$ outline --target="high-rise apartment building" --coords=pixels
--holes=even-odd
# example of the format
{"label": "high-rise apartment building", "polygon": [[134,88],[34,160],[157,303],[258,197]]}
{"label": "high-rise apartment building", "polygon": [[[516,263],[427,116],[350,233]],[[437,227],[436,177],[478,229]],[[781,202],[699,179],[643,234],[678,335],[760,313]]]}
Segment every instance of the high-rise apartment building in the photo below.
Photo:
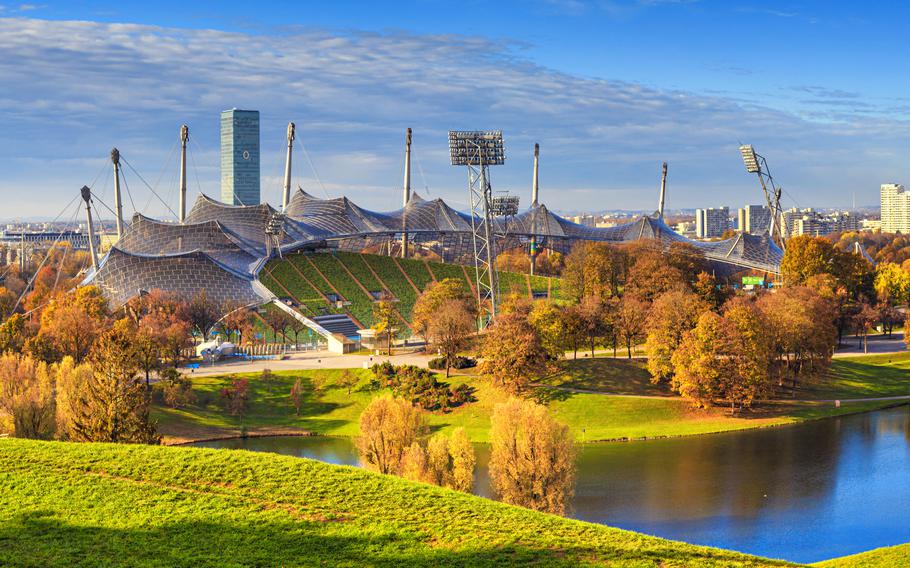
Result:
{"label": "high-rise apartment building", "polygon": [[724,232],[729,229],[729,207],[696,209],[696,236],[699,238],[710,238],[722,236]]}
{"label": "high-rise apartment building", "polygon": [[862,228],[862,220],[855,214],[847,211],[842,212],[822,213],[810,208],[806,209],[793,208],[782,212],[782,226],[788,237],[804,235],[817,236],[824,236],[836,232],[857,231]]}
{"label": "high-rise apartment building", "polygon": [[259,111],[232,109],[221,112],[221,200],[225,203],[235,205],[255,205],[260,203],[260,140]]}
{"label": "high-rise apartment building", "polygon": [[757,205],[747,205],[738,210],[738,220],[737,229],[741,232],[756,235],[767,235],[769,231],[771,219],[771,213],[767,206]]}
{"label": "high-rise apartment building", "polygon": [[881,185],[881,232],[892,233],[900,232],[905,234],[910,233],[910,193],[906,192],[904,186],[900,184],[889,183]]}

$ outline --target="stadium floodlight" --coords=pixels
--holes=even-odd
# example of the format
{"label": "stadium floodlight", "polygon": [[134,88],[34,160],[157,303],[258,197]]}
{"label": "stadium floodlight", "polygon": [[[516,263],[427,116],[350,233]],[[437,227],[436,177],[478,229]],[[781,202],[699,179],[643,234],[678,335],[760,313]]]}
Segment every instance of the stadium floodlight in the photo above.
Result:
{"label": "stadium floodlight", "polygon": [[496,196],[492,198],[492,212],[494,216],[501,217],[517,216],[520,201],[519,196],[504,195],[502,196]]}
{"label": "stadium floodlight", "polygon": [[505,156],[502,131],[449,131],[449,142],[451,162],[453,166],[475,166],[504,165]]}
{"label": "stadium floodlight", "polygon": [[739,149],[741,153],[747,172],[752,173],[760,173],[761,170],[758,157],[752,145],[742,145]]}
{"label": "stadium floodlight", "polygon": [[777,185],[770,172],[766,159],[755,151],[752,145],[741,145],[739,149],[747,172],[757,174],[766,202],[771,217],[769,229],[769,235],[772,239],[777,238],[781,248],[785,250],[785,241],[788,236],[786,224],[782,222],[783,213],[780,200],[782,190]]}
{"label": "stadium floodlight", "polygon": [[453,166],[466,166],[468,170],[468,189],[470,206],[476,287],[478,302],[481,313],[478,323],[481,330],[496,314],[498,286],[495,261],[496,257],[493,227],[494,206],[489,178],[489,166],[504,164],[505,158],[502,131],[449,131],[449,143],[451,162]]}

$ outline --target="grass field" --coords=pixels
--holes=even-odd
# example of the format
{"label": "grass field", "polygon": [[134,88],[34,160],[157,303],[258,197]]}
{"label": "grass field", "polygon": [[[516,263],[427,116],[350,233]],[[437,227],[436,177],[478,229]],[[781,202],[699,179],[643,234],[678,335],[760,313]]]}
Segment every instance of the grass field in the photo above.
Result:
{"label": "grass field", "polygon": [[436,487],[299,458],[240,451],[97,444],[76,444],[0,439],[0,566],[389,566],[505,566],[518,564],[544,566],[768,566],[784,564],[732,552],[670,541],[603,526],[551,516]]}
{"label": "grass field", "polygon": [[903,568],[910,564],[910,543],[891,547],[881,548],[858,554],[817,563],[816,565],[825,568]]}
{"label": "grass field", "polygon": [[[546,384],[597,392],[574,392],[542,386],[528,394],[546,403],[557,418],[569,425],[578,442],[692,435],[779,425],[884,407],[888,402],[849,403],[837,408],[831,403],[817,403],[805,400],[763,405],[754,412],[729,417],[723,407],[697,411],[686,401],[670,395],[666,388],[651,384],[641,361],[601,358],[563,362],[566,372],[547,379]],[[379,393],[369,387],[370,370],[349,370],[360,382],[349,392],[337,383],[344,370],[276,371],[272,380],[263,382],[258,374],[249,375],[252,394],[250,407],[242,424],[249,433],[284,433],[309,432],[328,435],[357,436],[359,415],[371,399]],[[153,414],[167,442],[239,435],[242,422],[223,411],[218,392],[232,380],[228,375],[193,379],[198,403],[188,409],[171,409],[156,405]],[[835,391],[844,399],[851,393],[872,392],[894,394],[910,394],[900,379],[907,357],[889,367],[886,359],[871,358],[869,362],[856,358],[835,361],[831,378],[815,388],[827,398]],[[460,425],[474,442],[489,441],[489,418],[495,404],[508,396],[480,378],[453,375],[451,383],[469,382],[476,390],[477,401],[446,413],[427,413],[427,419],[433,429],[448,432]],[[299,376],[307,388],[299,418],[295,415],[289,397],[291,386]],[[890,388],[877,384],[879,375]],[[324,384],[318,393],[314,389],[314,383]]]}

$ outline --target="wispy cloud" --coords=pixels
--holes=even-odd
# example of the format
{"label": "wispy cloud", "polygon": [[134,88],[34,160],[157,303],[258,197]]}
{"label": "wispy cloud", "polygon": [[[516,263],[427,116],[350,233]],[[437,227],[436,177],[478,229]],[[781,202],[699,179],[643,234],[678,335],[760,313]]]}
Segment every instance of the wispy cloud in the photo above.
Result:
{"label": "wispy cloud", "polygon": [[[370,207],[389,208],[397,205],[403,128],[414,127],[416,160],[434,195],[462,198],[464,174],[447,164],[446,131],[451,128],[503,128],[507,137],[508,163],[494,173],[497,186],[524,194],[529,183],[530,149],[537,140],[543,147],[541,182],[545,195],[562,195],[558,206],[576,208],[648,208],[659,162],[668,158],[673,164],[671,204],[693,206],[723,198],[744,202],[755,189],[737,162],[736,145],[741,139],[770,146],[777,176],[790,179],[789,191],[822,197],[823,191],[856,183],[874,187],[884,163],[881,158],[849,175],[805,175],[807,164],[829,162],[833,155],[851,156],[867,145],[881,148],[909,137],[906,123],[863,116],[800,116],[726,96],[654,89],[628,82],[580,77],[538,65],[520,55],[512,43],[470,36],[343,32],[297,28],[270,34],[249,34],[138,25],[0,18],[0,152],[7,167],[0,189],[5,205],[29,213],[46,205],[18,188],[38,182],[58,201],[98,173],[93,161],[116,144],[153,185],[159,178],[163,193],[171,192],[173,149],[179,124],[189,121],[202,191],[218,194],[218,111],[236,106],[262,110],[263,190],[266,197],[278,198],[281,167],[284,123],[295,120],[301,144],[308,150],[328,188],[343,188]],[[75,161],[41,169],[28,158],[50,154]],[[297,177],[308,184],[316,180],[304,160],[297,158]],[[601,201],[575,188],[605,191]],[[640,191],[607,192],[616,188],[636,188]]]}

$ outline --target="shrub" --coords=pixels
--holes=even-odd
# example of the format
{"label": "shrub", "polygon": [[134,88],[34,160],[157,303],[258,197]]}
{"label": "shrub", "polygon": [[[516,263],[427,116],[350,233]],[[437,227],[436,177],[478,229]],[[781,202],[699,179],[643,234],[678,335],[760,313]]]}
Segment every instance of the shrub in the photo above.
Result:
{"label": "shrub", "polygon": [[195,394],[192,388],[192,381],[174,368],[167,368],[160,371],[161,382],[159,383],[164,403],[173,408],[178,408],[191,405],[196,402]]}
{"label": "shrub", "polygon": [[[457,356],[451,360],[450,368],[459,369],[471,368],[477,366],[477,361],[471,357],[461,356]],[[430,360],[428,363],[429,368],[435,370],[445,370],[445,357],[437,357]]]}
{"label": "shrub", "polygon": [[447,410],[475,400],[473,396],[474,388],[462,384],[453,391],[448,384],[437,380],[435,374],[429,370],[411,365],[395,366],[387,362],[373,365],[374,381],[391,389],[395,395],[405,398],[413,404],[427,410]]}

